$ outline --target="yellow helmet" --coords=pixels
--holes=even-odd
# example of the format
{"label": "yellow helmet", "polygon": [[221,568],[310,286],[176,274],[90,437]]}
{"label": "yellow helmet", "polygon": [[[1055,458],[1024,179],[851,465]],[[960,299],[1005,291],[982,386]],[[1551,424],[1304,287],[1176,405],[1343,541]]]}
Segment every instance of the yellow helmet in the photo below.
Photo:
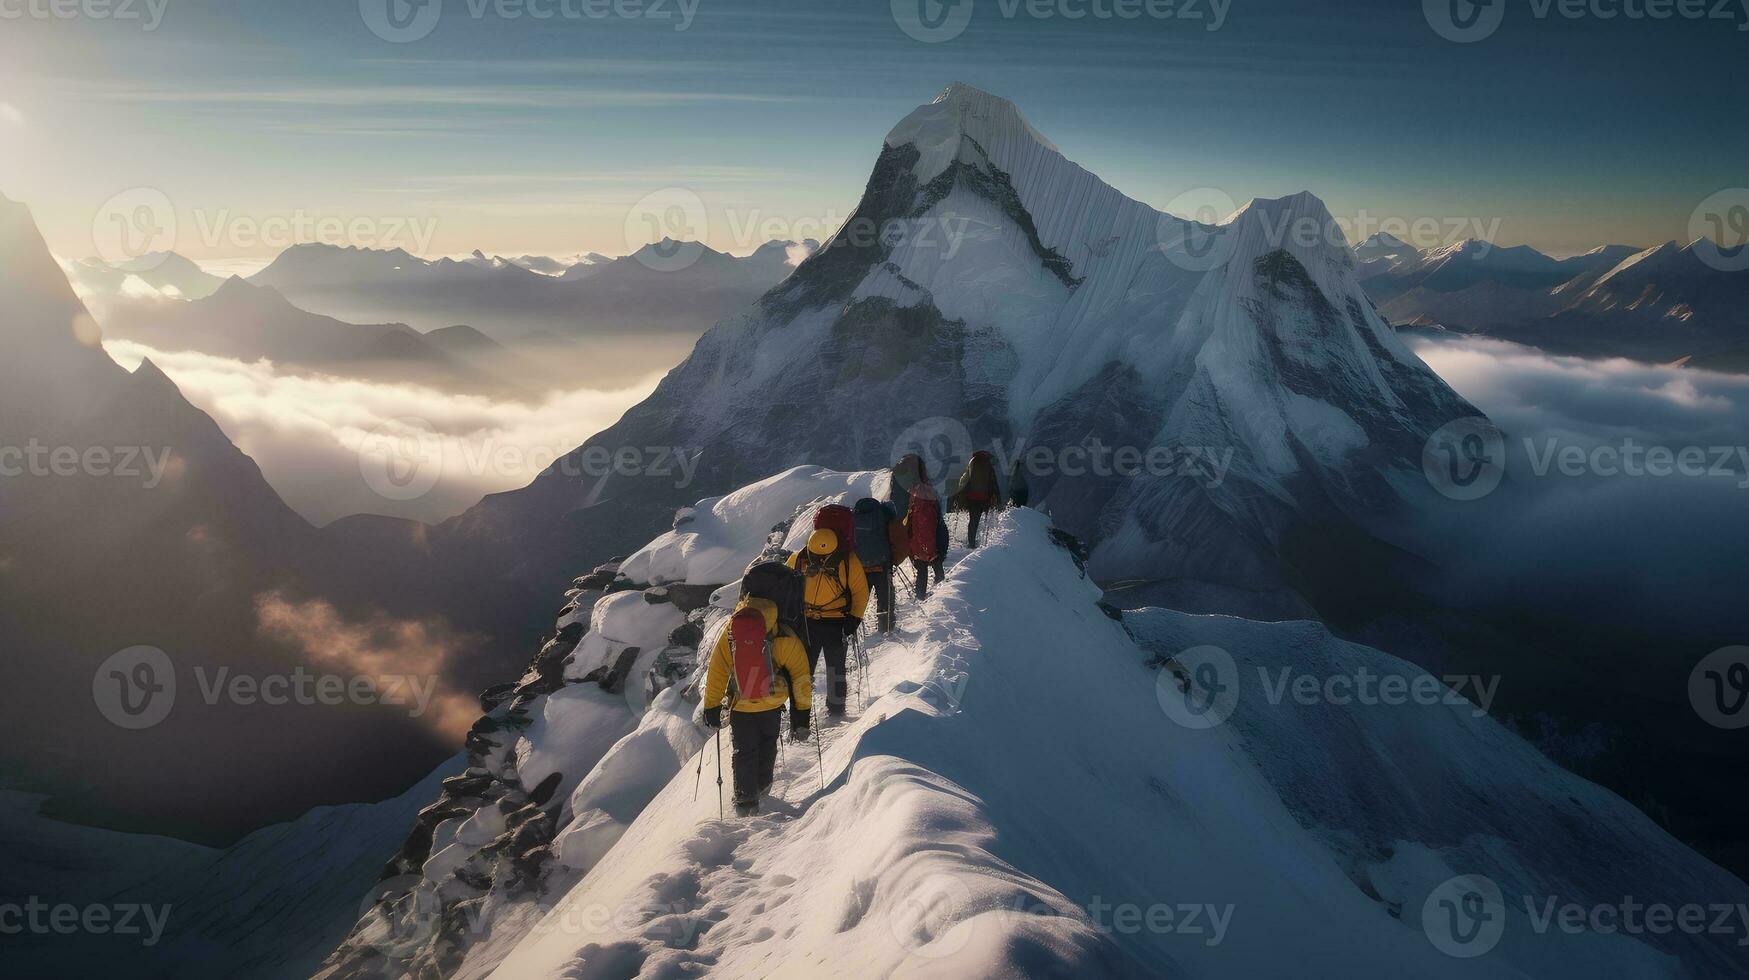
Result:
{"label": "yellow helmet", "polygon": [[838,539],[836,533],[830,529],[822,528],[812,532],[807,542],[807,550],[812,554],[819,556],[826,556],[835,552],[838,546]]}

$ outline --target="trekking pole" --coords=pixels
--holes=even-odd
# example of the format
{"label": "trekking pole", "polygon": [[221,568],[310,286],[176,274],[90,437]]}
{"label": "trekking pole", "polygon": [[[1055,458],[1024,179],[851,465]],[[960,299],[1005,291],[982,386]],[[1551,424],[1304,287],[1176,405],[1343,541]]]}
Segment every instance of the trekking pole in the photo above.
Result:
{"label": "trekking pole", "polygon": [[698,753],[698,763],[697,770],[695,774],[695,789],[693,799],[695,803],[697,797],[699,788],[701,784],[702,774],[703,753],[701,747]]}
{"label": "trekking pole", "polygon": [[722,772],[721,737],[722,727],[720,724],[716,730],[716,749],[718,770],[716,776],[719,799],[719,821],[724,819],[723,788],[724,782]]}
{"label": "trekking pole", "polygon": [[819,727],[817,725],[814,730],[817,752],[817,759],[819,766],[820,791],[823,793],[824,789],[823,750],[822,744],[823,740]]}

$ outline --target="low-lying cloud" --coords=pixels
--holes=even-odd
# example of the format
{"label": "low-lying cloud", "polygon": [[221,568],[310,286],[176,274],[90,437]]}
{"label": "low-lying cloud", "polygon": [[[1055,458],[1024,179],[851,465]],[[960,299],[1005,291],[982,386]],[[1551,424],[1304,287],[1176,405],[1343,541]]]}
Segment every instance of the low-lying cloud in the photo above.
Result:
{"label": "low-lying cloud", "polygon": [[1625,361],[1559,357],[1499,341],[1454,337],[1417,341],[1417,351],[1441,376],[1495,422],[1506,436],[1506,480],[1490,497],[1453,508],[1458,515],[1444,542],[1461,591],[1471,601],[1630,623],[1668,637],[1718,637],[1749,626],[1742,615],[1742,583],[1749,574],[1749,377]]}
{"label": "low-lying cloud", "polygon": [[320,600],[294,601],[279,593],[266,593],[256,597],[257,626],[261,634],[299,649],[310,666],[339,675],[368,681],[374,700],[390,707],[399,707],[438,734],[458,744],[481,713],[477,698],[454,687],[451,679],[470,641],[439,621],[402,620],[379,613],[363,621],[349,621],[330,603]]}
{"label": "low-lying cloud", "polygon": [[[268,481],[293,508],[318,525],[357,513],[385,514],[436,522],[460,512],[487,494],[524,486],[556,458],[608,426],[653,389],[660,376],[653,375],[627,387],[608,390],[578,389],[528,401],[450,394],[416,386],[287,373],[268,361],[247,362],[193,352],[163,352],[134,342],[111,340],[104,347],[116,361],[131,370],[147,357],[170,377],[193,404],[210,414],[229,438],[260,465]],[[384,486],[372,471],[383,439],[403,439],[410,430],[420,433],[418,465],[428,467],[421,481]]]}

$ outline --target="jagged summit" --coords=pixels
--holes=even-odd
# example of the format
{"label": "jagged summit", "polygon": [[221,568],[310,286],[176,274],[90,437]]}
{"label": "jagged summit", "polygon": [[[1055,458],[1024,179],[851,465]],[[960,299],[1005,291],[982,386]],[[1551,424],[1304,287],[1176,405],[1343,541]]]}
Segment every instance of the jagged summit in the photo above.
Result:
{"label": "jagged summit", "polygon": [[917,108],[888,133],[885,142],[890,148],[910,144],[918,149],[920,157],[913,171],[920,180],[928,180],[940,174],[960,153],[962,139],[971,138],[984,152],[1007,159],[1020,152],[1029,143],[1060,156],[1056,146],[1027,122],[1012,102],[963,83],[953,82],[929,103]]}

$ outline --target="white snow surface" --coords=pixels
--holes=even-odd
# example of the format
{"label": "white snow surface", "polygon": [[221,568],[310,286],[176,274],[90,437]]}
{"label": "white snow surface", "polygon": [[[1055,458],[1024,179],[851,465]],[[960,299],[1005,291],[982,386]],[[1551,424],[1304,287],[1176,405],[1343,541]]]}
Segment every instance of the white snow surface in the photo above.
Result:
{"label": "white snow surface", "polygon": [[[771,528],[811,502],[849,503],[874,493],[875,472],[843,473],[804,464],[720,497],[708,498],[685,510],[676,518],[675,527],[632,554],[620,566],[619,572],[634,582],[650,585],[674,583],[718,585],[738,581],[746,566],[762,551]],[[791,537],[806,533],[800,521]]]}
{"label": "white snow surface", "polygon": [[[589,870],[542,918],[529,917],[471,956],[463,974],[505,977],[1298,976],[1728,975],[1732,960],[1701,942],[1536,930],[1509,896],[1504,940],[1482,958],[1456,959],[1437,950],[1422,927],[1422,904],[1456,874],[1487,874],[1507,895],[1552,893],[1567,901],[1743,901],[1744,884],[1684,848],[1615,795],[1564,772],[1467,702],[1398,706],[1273,704],[1248,673],[1263,668],[1423,677],[1418,668],[1305,623],[1270,624],[1147,609],[1122,626],[1095,606],[1100,594],[1052,540],[1043,515],[1024,509],[994,518],[982,549],[955,561],[949,581],[921,605],[906,602],[895,637],[869,640],[869,667],[847,723],[824,728],[820,758],[812,745],[786,744],[773,796],[756,819],[718,819],[717,758],[675,686],[577,789],[557,848],[568,867]],[[1147,665],[1153,655],[1211,643],[1232,651],[1242,693],[1230,722],[1204,731],[1180,727],[1164,709],[1179,688]],[[746,513],[773,514],[742,496]]]}

